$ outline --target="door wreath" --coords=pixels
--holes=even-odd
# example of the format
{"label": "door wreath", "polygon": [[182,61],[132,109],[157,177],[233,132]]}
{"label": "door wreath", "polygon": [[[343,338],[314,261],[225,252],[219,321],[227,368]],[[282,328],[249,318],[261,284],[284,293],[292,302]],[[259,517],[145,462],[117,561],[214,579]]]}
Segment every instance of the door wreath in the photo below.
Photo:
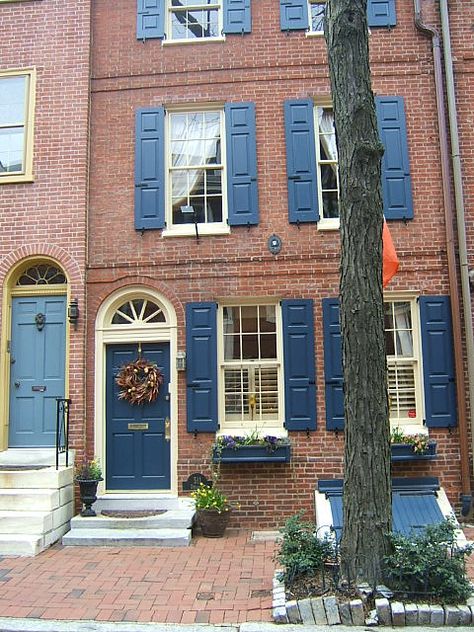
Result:
{"label": "door wreath", "polygon": [[120,389],[119,398],[127,401],[133,405],[139,405],[155,401],[158,395],[160,386],[162,385],[164,378],[162,373],[157,365],[143,358],[138,359],[121,367],[116,378],[116,382]]}

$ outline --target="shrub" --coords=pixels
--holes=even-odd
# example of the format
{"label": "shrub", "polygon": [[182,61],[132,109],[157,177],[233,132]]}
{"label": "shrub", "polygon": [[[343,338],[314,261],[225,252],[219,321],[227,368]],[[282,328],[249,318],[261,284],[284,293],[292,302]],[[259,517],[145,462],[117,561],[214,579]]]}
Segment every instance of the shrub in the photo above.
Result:
{"label": "shrub", "polygon": [[467,556],[471,554],[472,546],[458,547],[456,540],[456,525],[453,519],[449,519],[439,524],[428,526],[423,532],[406,537],[398,534],[391,534],[394,552],[384,558],[388,586],[397,593],[408,593],[414,597],[432,597],[444,603],[450,604],[463,603],[471,594],[472,590],[470,582],[466,574],[465,561]]}
{"label": "shrub", "polygon": [[305,575],[314,575],[323,568],[325,562],[330,559],[334,559],[334,545],[330,538],[318,538],[315,523],[302,520],[303,511],[287,519],[284,527],[281,531],[282,537],[279,550],[276,555],[276,559],[284,566],[284,570],[280,575],[280,579],[284,581],[287,586],[291,586],[294,581]]}

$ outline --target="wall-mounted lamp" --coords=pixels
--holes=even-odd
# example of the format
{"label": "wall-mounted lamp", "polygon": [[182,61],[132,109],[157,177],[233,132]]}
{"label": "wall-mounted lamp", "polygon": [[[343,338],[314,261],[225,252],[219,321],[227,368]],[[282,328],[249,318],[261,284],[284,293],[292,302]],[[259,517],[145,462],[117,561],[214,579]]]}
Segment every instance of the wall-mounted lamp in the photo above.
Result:
{"label": "wall-mounted lamp", "polygon": [[198,221],[198,219],[196,211],[192,205],[184,205],[179,208],[184,216],[192,216],[193,222],[195,227],[196,239],[199,243]]}
{"label": "wall-mounted lamp", "polygon": [[68,319],[70,323],[77,327],[78,320],[79,318],[79,313],[78,300],[79,299],[75,298],[70,301],[68,308]]}
{"label": "wall-mounted lamp", "polygon": [[176,368],[179,372],[180,371],[186,370],[186,352],[184,351],[178,351],[176,355]]}

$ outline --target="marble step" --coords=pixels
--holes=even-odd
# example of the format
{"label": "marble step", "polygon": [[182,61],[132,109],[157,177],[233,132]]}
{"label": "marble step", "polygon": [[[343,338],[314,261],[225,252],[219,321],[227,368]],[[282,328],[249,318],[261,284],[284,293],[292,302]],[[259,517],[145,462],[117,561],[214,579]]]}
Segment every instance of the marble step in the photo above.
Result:
{"label": "marble step", "polygon": [[[33,470],[10,470],[0,469],[0,488],[7,489],[17,488],[28,489],[37,489],[41,488],[48,489],[57,489],[73,483],[73,467],[63,467],[58,470],[53,467],[46,467],[48,468]],[[3,468],[9,465],[2,465]]]}
{"label": "marble step", "polygon": [[72,500],[72,487],[65,488],[62,499],[60,493],[64,490],[44,489],[0,489],[0,511],[51,511]]}
{"label": "marble step", "polygon": [[75,516],[71,521],[71,529],[144,529],[186,529],[192,526],[195,511],[191,507],[177,510],[169,510],[164,513],[153,516],[139,517],[112,517],[99,514],[95,517],[89,517]]}
{"label": "marble step", "polygon": [[0,537],[0,556],[34,556],[40,553],[44,548],[44,538],[42,535],[34,534],[2,534]]}
{"label": "marble step", "polygon": [[136,493],[132,494],[106,493],[98,496],[97,500],[93,507],[97,514],[104,510],[127,510],[131,511],[142,510],[177,510],[194,508],[194,501],[189,498],[182,498],[160,494],[144,494]]}
{"label": "marble step", "polygon": [[114,529],[83,528],[79,529],[73,529],[62,537],[62,544],[66,546],[116,546],[120,547],[147,546],[172,547],[189,546],[191,542],[191,533],[190,529]]}

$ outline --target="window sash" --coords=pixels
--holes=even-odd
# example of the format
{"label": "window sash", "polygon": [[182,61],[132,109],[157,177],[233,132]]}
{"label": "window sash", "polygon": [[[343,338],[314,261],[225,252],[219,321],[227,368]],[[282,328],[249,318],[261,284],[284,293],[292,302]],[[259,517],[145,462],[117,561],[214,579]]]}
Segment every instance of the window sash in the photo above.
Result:
{"label": "window sash", "polygon": [[[168,122],[166,132],[166,158],[167,162],[166,193],[167,206],[166,211],[167,227],[178,232],[191,229],[195,225],[203,227],[221,227],[226,225],[227,215],[226,193],[225,140],[225,126],[223,110],[209,109],[201,110],[174,110],[168,111]],[[194,138],[190,140],[173,137],[172,125],[173,115],[185,114],[192,115],[197,114],[202,115],[206,113],[219,114],[219,131],[217,136],[210,136],[203,139]],[[173,148],[179,141],[183,143],[180,156],[185,158],[191,154],[189,146],[196,143],[202,146],[202,142],[213,142],[220,142],[220,162],[212,163],[202,162],[190,165],[187,160],[181,164],[173,164],[173,152]],[[181,213],[182,221],[174,221],[174,205],[182,199],[181,207],[193,206],[192,199],[202,201],[202,213],[196,216],[191,211],[188,215]],[[173,189],[173,175],[180,171],[187,174],[186,190],[180,191],[178,196]],[[220,173],[220,191],[215,192],[209,190],[208,181],[208,174],[213,171]],[[203,193],[193,193],[201,175],[203,175]],[[212,213],[220,215],[215,221],[213,218]],[[213,202],[215,206],[209,206]],[[191,176],[193,180],[190,185]]]}
{"label": "window sash", "polygon": [[[309,29],[311,33],[324,34],[324,25],[322,25],[322,28],[314,28],[313,15],[313,8],[318,5],[324,5],[323,16],[324,16],[326,9],[327,4],[326,0],[308,0]],[[322,19],[318,25],[318,26],[322,23]]]}
{"label": "window sash", "polygon": [[[324,111],[333,112],[332,106],[321,106],[315,105],[314,111],[316,142],[316,155],[318,196],[321,222],[339,220],[339,202],[340,192],[337,147],[332,146],[331,140],[334,135],[332,129],[325,130],[321,130],[321,124]],[[325,166],[327,166],[334,171],[333,178],[335,175],[335,187],[324,186],[323,182],[324,178]],[[325,147],[326,156],[331,156],[331,154],[335,154],[333,158],[322,158],[321,145]],[[333,206],[333,212],[330,211]]]}
{"label": "window sash", "polygon": [[[210,4],[206,4],[202,1],[197,0],[191,4],[180,6],[172,6],[171,0],[168,0],[168,7],[167,32],[170,40],[177,41],[198,41],[204,39],[213,39],[219,37],[223,27],[222,20],[222,4],[221,0],[216,0]],[[217,15],[217,33],[214,35],[196,35],[192,36],[188,28],[186,28],[184,37],[175,36],[173,26],[173,17],[179,15],[183,16],[187,24],[188,22],[187,16],[189,13],[198,12],[211,12]],[[203,27],[199,21],[198,26]]]}
{"label": "window sash", "polygon": [[[12,81],[20,78],[24,79],[23,101],[22,110],[22,120],[11,120],[3,123],[0,117],[0,139],[12,134],[14,138],[19,133],[22,137],[18,148],[12,148],[12,139],[4,151],[0,141],[0,176],[7,177],[11,175],[15,175],[24,174],[26,170],[27,139],[27,126],[30,92],[30,74],[17,73],[4,76],[0,76],[0,83]],[[10,168],[11,164],[15,164],[17,161],[19,164],[19,168]],[[17,160],[13,160],[10,156],[18,155]],[[2,156],[5,163],[3,165]]]}

